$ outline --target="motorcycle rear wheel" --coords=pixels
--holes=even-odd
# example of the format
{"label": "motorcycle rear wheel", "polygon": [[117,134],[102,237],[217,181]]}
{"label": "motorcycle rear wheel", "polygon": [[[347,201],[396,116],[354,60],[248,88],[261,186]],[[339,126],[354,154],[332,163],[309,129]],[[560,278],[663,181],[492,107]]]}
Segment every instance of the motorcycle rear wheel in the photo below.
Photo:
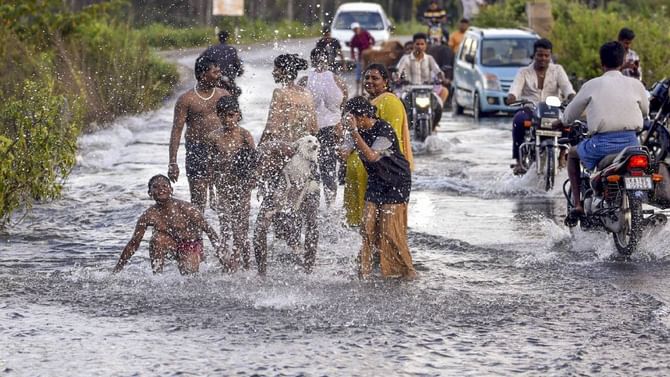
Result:
{"label": "motorcycle rear wheel", "polygon": [[620,220],[622,223],[618,232],[613,233],[613,239],[619,255],[627,257],[636,251],[637,247],[642,235],[643,227],[642,200],[634,197],[632,192],[625,192],[622,196],[620,205],[619,214],[622,218]]}

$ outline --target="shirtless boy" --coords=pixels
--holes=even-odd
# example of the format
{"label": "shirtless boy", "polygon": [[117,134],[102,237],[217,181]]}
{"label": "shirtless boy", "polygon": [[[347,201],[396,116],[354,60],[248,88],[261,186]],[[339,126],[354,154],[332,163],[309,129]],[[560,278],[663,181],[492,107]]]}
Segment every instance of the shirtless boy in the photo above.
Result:
{"label": "shirtless boy", "polygon": [[222,96],[230,96],[229,92],[216,86],[220,79],[221,73],[219,68],[214,60],[206,56],[200,56],[195,63],[195,74],[197,82],[194,88],[181,95],[175,106],[173,125],[170,138],[168,176],[172,182],[177,182],[179,175],[179,168],[177,162],[177,154],[184,126],[187,125],[185,137],[186,155],[185,164],[191,197],[191,202],[203,212],[206,204],[207,191],[211,182],[208,169],[209,159],[205,138],[211,132],[221,125],[216,113],[216,103]]}
{"label": "shirtless boy", "polygon": [[213,246],[217,249],[218,243],[218,237],[216,233],[204,218],[202,213],[190,203],[172,198],[172,188],[168,177],[161,175],[156,175],[149,180],[148,187],[150,196],[157,203],[148,209],[140,216],[131,239],[125,247],[113,272],[120,272],[138,249],[147,227],[153,227],[153,234],[149,246],[150,257],[153,272],[158,273],[162,272],[166,256],[170,255],[177,259],[179,269],[182,274],[189,274],[198,272],[200,262],[204,259],[202,235],[203,230],[207,235]]}
{"label": "shirtless boy", "polygon": [[233,242],[232,253],[229,257],[225,251],[226,267],[231,272],[236,270],[242,257],[243,267],[248,270],[250,262],[250,244],[248,236],[251,192],[255,184],[255,164],[256,158],[254,141],[250,132],[239,126],[241,114],[238,102],[234,97],[226,96],[218,100],[216,110],[222,127],[208,134],[206,139],[211,150],[213,163],[212,167],[217,196],[217,204],[216,208],[220,222],[221,250],[227,250],[227,240],[232,237]]}

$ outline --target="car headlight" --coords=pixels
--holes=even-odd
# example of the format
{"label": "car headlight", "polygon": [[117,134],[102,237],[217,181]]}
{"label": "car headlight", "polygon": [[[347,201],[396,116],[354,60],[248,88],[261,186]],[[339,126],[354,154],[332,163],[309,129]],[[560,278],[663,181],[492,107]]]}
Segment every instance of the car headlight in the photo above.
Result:
{"label": "car headlight", "polygon": [[485,89],[494,90],[501,90],[500,83],[498,78],[497,75],[491,73],[488,73],[484,74],[484,87]]}
{"label": "car headlight", "polygon": [[430,98],[427,96],[419,96],[415,98],[415,103],[417,107],[422,108],[428,108],[426,107],[430,106]]}

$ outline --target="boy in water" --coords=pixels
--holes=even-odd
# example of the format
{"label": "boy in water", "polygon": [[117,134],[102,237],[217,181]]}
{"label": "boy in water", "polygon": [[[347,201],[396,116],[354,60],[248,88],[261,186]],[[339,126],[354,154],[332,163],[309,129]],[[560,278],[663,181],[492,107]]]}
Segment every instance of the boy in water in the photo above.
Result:
{"label": "boy in water", "polygon": [[167,255],[174,256],[177,260],[181,274],[190,274],[198,272],[200,262],[204,259],[202,234],[204,230],[216,250],[219,241],[216,233],[206,221],[198,208],[191,204],[171,197],[173,192],[169,178],[163,175],[155,175],[148,182],[148,192],[150,196],[156,203],[148,209],[140,216],[131,239],[123,250],[118,262],[113,271],[115,273],[120,272],[138,248],[148,226],[153,226],[153,234],[149,246],[152,269],[154,273],[162,273],[165,259]]}
{"label": "boy in water", "polygon": [[218,100],[216,108],[217,114],[221,122],[221,127],[209,133],[206,138],[210,151],[213,164],[212,168],[217,197],[217,203],[216,208],[220,223],[221,244],[222,250],[226,247],[227,240],[232,237],[233,241],[232,254],[226,258],[226,268],[232,272],[237,269],[241,255],[244,269],[248,269],[250,261],[250,243],[248,237],[251,192],[255,184],[254,173],[256,157],[254,140],[250,132],[239,126],[241,114],[238,102],[234,97],[226,96]]}

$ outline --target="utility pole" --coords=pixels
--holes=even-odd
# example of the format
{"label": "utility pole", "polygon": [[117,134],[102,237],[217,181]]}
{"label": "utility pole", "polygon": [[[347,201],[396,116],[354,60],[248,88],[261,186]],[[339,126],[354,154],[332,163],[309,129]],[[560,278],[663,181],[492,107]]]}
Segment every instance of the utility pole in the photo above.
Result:
{"label": "utility pole", "polygon": [[287,17],[289,21],[293,21],[294,19],[293,0],[288,0],[287,15]]}

